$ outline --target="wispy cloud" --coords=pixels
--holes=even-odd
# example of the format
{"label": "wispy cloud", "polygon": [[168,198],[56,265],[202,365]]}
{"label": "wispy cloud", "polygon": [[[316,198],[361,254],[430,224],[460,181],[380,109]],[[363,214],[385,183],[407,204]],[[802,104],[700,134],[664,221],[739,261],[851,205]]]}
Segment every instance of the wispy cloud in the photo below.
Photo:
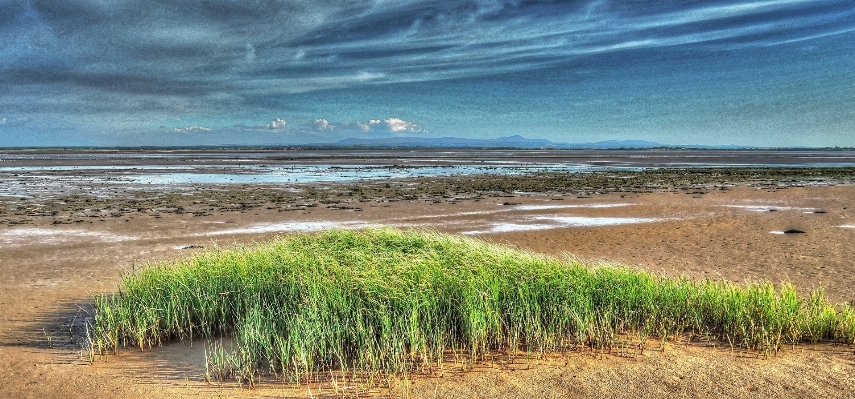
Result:
{"label": "wispy cloud", "polygon": [[[625,1],[527,2],[496,0],[441,2],[426,0],[282,1],[261,7],[252,2],[199,4],[189,0],[178,0],[165,7],[139,0],[117,9],[99,1],[68,0],[59,3],[23,2],[6,7],[7,21],[0,28],[0,71],[7,77],[1,81],[22,83],[55,80],[107,90],[162,93],[186,91],[207,94],[224,88],[240,93],[299,92],[367,84],[429,80],[481,75],[537,68],[598,52],[680,45],[704,45],[715,47],[765,45],[848,31],[855,9],[846,1],[785,0],[744,2],[726,1],[688,1],[638,5]],[[134,19],[124,15],[127,9],[134,9]]]}
{"label": "wispy cloud", "polygon": [[27,117],[22,118],[20,117],[0,117],[0,127],[5,127],[10,128],[22,126],[28,123],[31,119]]}

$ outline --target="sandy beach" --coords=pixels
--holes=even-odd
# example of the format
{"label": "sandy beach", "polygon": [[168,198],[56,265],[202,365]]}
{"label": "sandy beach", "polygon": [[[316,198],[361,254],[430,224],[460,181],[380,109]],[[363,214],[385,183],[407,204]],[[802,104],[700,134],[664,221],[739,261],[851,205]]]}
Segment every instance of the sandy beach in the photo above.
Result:
{"label": "sandy beach", "polygon": [[[140,190],[93,196],[82,193],[26,198],[4,196],[0,230],[0,300],[5,316],[0,329],[0,397],[303,397],[334,395],[329,386],[292,386],[270,381],[253,390],[238,388],[236,383],[208,385],[203,377],[202,343],[178,343],[144,352],[132,348],[90,365],[81,357],[82,329],[92,293],[115,290],[122,274],[150,260],[173,259],[210,247],[262,241],[278,234],[336,227],[356,228],[374,225],[427,229],[473,236],[546,254],[619,262],[666,274],[736,281],[791,281],[804,293],[821,286],[833,303],[855,301],[853,253],[855,238],[855,187],[842,171],[841,176],[828,178],[694,179],[695,183],[675,184],[676,176],[664,177],[665,184],[651,182],[609,188],[594,175],[582,187],[538,190],[529,188],[555,183],[555,176],[512,178],[494,177],[384,180],[361,184],[329,183],[279,188],[262,185],[201,187],[168,193]],[[480,364],[471,372],[421,377],[373,393],[400,397],[402,386],[413,397],[627,397],[676,395],[682,397],[762,397],[845,397],[855,390],[855,353],[851,347],[825,343],[788,348],[770,356],[731,349],[726,343],[689,342],[683,337],[669,343],[650,343],[648,350],[606,354],[584,351],[521,360],[512,364]]]}

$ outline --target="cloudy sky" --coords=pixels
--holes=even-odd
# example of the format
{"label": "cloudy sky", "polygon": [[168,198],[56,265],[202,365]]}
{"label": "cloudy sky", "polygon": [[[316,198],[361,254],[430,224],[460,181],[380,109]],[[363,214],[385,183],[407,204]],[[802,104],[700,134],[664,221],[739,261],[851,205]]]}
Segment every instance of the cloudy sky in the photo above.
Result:
{"label": "cloudy sky", "polygon": [[0,0],[0,146],[289,144],[333,142],[345,137],[444,136],[487,138],[515,135],[564,142],[635,139],[671,144],[729,144],[771,146],[855,146],[855,4],[852,0],[702,1],[595,0],[563,1],[344,0],[228,1],[173,0],[153,1],[60,0],[48,1]]}

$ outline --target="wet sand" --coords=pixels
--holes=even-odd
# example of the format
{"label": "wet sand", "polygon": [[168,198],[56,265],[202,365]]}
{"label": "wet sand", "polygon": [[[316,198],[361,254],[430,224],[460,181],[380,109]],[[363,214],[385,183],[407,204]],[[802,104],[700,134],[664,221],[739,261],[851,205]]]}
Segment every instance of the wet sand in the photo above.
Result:
{"label": "wet sand", "polygon": [[[0,229],[0,301],[5,317],[0,329],[0,397],[309,397],[309,388],[269,384],[254,390],[238,389],[235,384],[209,385],[204,382],[200,345],[175,344],[143,353],[132,349],[90,366],[80,359],[80,320],[86,317],[90,293],[115,290],[121,273],[152,259],[173,259],[206,247],[264,240],[277,234],[339,226],[386,225],[432,229],[475,236],[544,253],[618,261],[669,274],[741,280],[793,281],[802,291],[821,286],[833,302],[855,301],[853,252],[855,243],[855,187],[846,176],[821,179],[784,178],[684,180],[666,176],[658,182],[646,174],[643,182],[615,188],[614,179],[596,176],[571,189],[553,177],[512,178],[480,177],[466,182],[446,179],[389,181],[369,184],[331,184],[287,190],[258,186],[196,188],[176,193],[140,191],[99,198],[80,194],[48,200],[5,198]],[[723,395],[730,397],[845,397],[855,390],[855,348],[828,344],[799,346],[769,357],[682,339],[669,344],[651,343],[643,353],[633,350],[605,355],[582,350],[555,357],[482,364],[464,375],[451,368],[442,377],[416,378],[410,388],[413,397],[626,397],[674,395],[692,397]],[[312,386],[312,395],[332,394],[328,387]],[[399,396],[400,385],[379,393]],[[789,230],[801,230],[799,234],[775,234]]]}

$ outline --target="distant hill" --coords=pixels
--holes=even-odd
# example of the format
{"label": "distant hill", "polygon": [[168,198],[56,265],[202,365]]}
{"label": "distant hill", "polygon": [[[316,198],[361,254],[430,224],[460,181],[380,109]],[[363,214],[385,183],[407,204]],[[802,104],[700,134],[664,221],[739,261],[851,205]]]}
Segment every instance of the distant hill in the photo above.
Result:
{"label": "distant hill", "polygon": [[419,137],[396,137],[375,139],[353,138],[344,139],[334,144],[335,146],[350,147],[363,147],[386,148],[390,147],[407,148],[519,148],[528,149],[545,148],[568,149],[606,149],[629,148],[645,148],[668,147],[659,143],[639,140],[613,140],[585,143],[558,143],[545,139],[530,139],[518,135],[490,139],[474,139],[450,137],[435,138]]}
{"label": "distant hill", "polygon": [[334,145],[343,146],[388,147],[442,148],[483,148],[487,147],[492,148],[510,147],[517,148],[538,148],[553,147],[557,144],[545,139],[529,139],[516,135],[492,139],[474,139],[450,137],[435,138],[419,137],[397,137],[374,139],[350,138],[339,141]]}

